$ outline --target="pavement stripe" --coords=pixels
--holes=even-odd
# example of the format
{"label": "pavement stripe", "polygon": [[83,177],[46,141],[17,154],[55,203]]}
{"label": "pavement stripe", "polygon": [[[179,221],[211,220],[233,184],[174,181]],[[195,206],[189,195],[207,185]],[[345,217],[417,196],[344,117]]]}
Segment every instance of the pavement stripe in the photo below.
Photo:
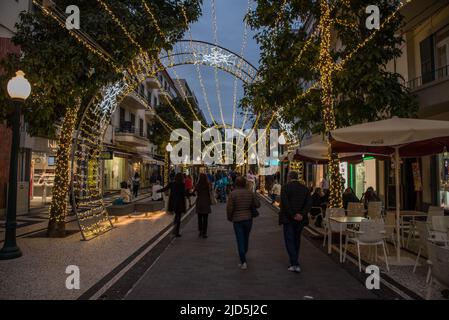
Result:
{"label": "pavement stripe", "polygon": [[[170,224],[158,233],[158,234],[143,245],[120,264],[91,287],[78,298],[78,300],[91,300],[98,299],[102,296],[135,265],[159,243],[170,234],[173,229],[173,225]],[[190,215],[194,208],[193,206],[182,218],[183,223]]]}

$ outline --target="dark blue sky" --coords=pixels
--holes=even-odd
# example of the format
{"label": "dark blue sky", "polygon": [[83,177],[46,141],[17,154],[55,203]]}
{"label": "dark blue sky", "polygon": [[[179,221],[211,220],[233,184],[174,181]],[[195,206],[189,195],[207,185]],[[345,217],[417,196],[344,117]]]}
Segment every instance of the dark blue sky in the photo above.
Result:
{"label": "dark blue sky", "polygon": [[[248,8],[248,0],[215,0],[217,31],[218,44],[238,54],[241,52],[244,29],[244,24],[243,20]],[[203,0],[202,15],[197,23],[191,24],[192,39],[205,41],[214,43],[214,36],[212,18],[212,11],[211,0]],[[227,73],[219,70],[218,75],[223,111],[223,115],[225,122],[232,124],[232,117],[234,90],[234,77]],[[200,65],[199,67],[213,116],[217,123],[221,123],[221,119],[217,95],[216,84],[214,74],[214,68]],[[197,96],[201,108],[209,123],[211,121],[200,83],[196,67],[192,65],[175,67],[176,75],[187,80],[190,86]],[[248,26],[248,31],[247,42],[244,53],[244,58],[257,67],[258,65],[260,51],[256,41],[253,39],[254,33]],[[237,79],[237,104],[243,95],[243,82]],[[237,111],[235,123],[240,126],[244,118]],[[256,5],[254,1],[250,0],[250,4],[253,9]],[[186,33],[185,38],[190,39],[189,33]],[[169,70],[170,74],[175,77],[174,72]]]}

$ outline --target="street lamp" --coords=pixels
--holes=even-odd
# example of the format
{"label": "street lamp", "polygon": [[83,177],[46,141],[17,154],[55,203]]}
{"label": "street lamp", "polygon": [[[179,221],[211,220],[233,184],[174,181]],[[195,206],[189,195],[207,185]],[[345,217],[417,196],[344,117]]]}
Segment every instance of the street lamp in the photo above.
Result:
{"label": "street lamp", "polygon": [[281,134],[278,139],[278,143],[281,145],[285,145],[287,141],[286,140],[284,133],[281,133]]}
{"label": "street lamp", "polygon": [[172,147],[171,143],[168,143],[166,146],[166,151],[170,153],[171,152],[173,151],[173,147]]}
{"label": "street lamp", "polygon": [[18,168],[18,158],[20,143],[20,126],[21,104],[27,99],[31,92],[31,87],[23,72],[19,70],[13,78],[7,83],[7,91],[14,103],[14,112],[12,120],[12,139],[10,159],[9,181],[7,207],[7,211],[5,227],[5,239],[3,247],[0,251],[0,260],[14,259],[23,255],[16,243],[16,230],[17,224],[16,220],[17,202],[17,190]]}

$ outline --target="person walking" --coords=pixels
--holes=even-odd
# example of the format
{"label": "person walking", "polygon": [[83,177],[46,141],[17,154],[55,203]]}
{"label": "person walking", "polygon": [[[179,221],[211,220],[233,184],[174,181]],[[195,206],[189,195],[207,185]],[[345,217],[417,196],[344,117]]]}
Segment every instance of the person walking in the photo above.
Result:
{"label": "person walking", "polygon": [[287,270],[294,272],[300,272],[301,270],[299,264],[299,255],[301,235],[303,229],[308,223],[308,214],[312,205],[312,199],[309,191],[307,187],[298,181],[298,173],[295,171],[289,171],[287,184],[282,187],[281,194],[281,198],[279,218],[279,224],[283,226],[283,230],[286,249],[289,256],[290,264]]}
{"label": "person walking", "polygon": [[169,184],[157,192],[161,192],[170,191],[168,203],[168,212],[174,212],[175,216],[173,221],[175,227],[173,233],[175,237],[181,237],[180,231],[181,219],[182,214],[186,212],[186,193],[184,181],[182,172],[175,175],[174,181],[169,183]]}
{"label": "person walking", "polygon": [[193,189],[193,181],[190,175],[184,175],[185,183],[184,181],[185,185],[186,193],[189,205],[189,209],[192,205],[191,200],[191,196]]}
{"label": "person walking", "polygon": [[135,172],[134,176],[132,178],[132,184],[133,194],[134,198],[137,198],[138,194],[138,192],[140,185],[140,177],[138,172]]}
{"label": "person walking", "polygon": [[196,212],[198,216],[198,221],[199,237],[206,238],[208,237],[207,233],[208,221],[208,217],[211,212],[211,190],[212,188],[205,173],[201,173],[198,182],[195,187],[194,192],[197,196],[196,201]]}
{"label": "person walking", "polygon": [[251,170],[247,173],[246,179],[247,181],[247,186],[250,191],[255,192],[256,188],[256,177]]}
{"label": "person walking", "polygon": [[281,186],[278,181],[275,181],[271,189],[271,195],[272,205],[275,204],[276,200],[278,203],[280,200],[281,190]]}
{"label": "person walking", "polygon": [[236,237],[238,250],[240,261],[239,267],[243,270],[247,269],[247,264],[246,255],[248,251],[249,241],[249,237],[252,226],[253,214],[254,210],[260,207],[260,202],[254,193],[247,189],[246,183],[246,179],[242,177],[236,177],[235,189],[231,193],[228,199],[227,206],[227,217],[229,221],[233,223],[233,226]]}

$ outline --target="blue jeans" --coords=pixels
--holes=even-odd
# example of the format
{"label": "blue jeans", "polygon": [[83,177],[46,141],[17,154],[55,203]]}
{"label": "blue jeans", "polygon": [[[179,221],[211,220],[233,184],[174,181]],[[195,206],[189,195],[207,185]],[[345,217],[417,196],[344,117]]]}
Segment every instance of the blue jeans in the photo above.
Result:
{"label": "blue jeans", "polygon": [[237,241],[237,244],[240,260],[242,264],[246,262],[246,254],[248,250],[249,240],[249,236],[252,226],[252,219],[248,220],[238,222],[234,222],[234,224],[233,225]]}
{"label": "blue jeans", "polygon": [[299,255],[301,235],[303,228],[303,224],[297,221],[292,221],[283,225],[285,245],[288,253],[291,266],[299,266]]}

